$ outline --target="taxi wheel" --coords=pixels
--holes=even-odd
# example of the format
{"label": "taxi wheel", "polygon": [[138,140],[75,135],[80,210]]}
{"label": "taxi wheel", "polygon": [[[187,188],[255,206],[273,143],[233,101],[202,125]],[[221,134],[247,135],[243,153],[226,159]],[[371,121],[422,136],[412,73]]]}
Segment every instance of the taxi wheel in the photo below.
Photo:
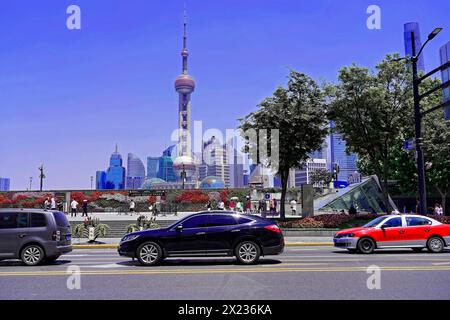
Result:
{"label": "taxi wheel", "polygon": [[443,240],[440,237],[434,236],[430,238],[429,239],[427,242],[427,247],[430,252],[435,253],[439,253],[443,251],[444,249],[444,244]]}
{"label": "taxi wheel", "polygon": [[357,246],[359,252],[365,254],[369,254],[373,252],[376,246],[375,242],[372,239],[368,238],[363,238],[361,239],[360,239]]}

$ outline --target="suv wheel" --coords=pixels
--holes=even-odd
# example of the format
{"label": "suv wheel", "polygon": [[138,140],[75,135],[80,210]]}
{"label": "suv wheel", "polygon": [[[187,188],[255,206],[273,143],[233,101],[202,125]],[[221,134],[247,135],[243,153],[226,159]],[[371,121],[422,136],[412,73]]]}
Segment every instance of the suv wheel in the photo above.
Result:
{"label": "suv wheel", "polygon": [[443,240],[439,237],[433,236],[427,242],[427,247],[430,252],[435,253],[439,253],[443,251],[444,249],[444,244]]}
{"label": "suv wheel", "polygon": [[20,255],[22,262],[28,266],[35,266],[42,262],[44,258],[44,252],[42,248],[40,246],[36,245],[30,245],[26,247],[21,251],[21,255]]}
{"label": "suv wheel", "polygon": [[361,238],[363,239],[359,240],[357,247],[358,247],[358,251],[364,254],[369,254],[373,252],[376,246],[374,241],[372,239],[368,238]]}
{"label": "suv wheel", "polygon": [[246,241],[242,242],[236,247],[235,252],[236,257],[239,262],[243,264],[253,264],[257,263],[260,257],[260,249],[258,245],[254,242],[252,241]]}
{"label": "suv wheel", "polygon": [[162,257],[162,251],[161,247],[157,244],[153,242],[148,242],[141,244],[138,248],[136,254],[137,258],[142,265],[148,266],[152,266],[157,264],[161,261]]}

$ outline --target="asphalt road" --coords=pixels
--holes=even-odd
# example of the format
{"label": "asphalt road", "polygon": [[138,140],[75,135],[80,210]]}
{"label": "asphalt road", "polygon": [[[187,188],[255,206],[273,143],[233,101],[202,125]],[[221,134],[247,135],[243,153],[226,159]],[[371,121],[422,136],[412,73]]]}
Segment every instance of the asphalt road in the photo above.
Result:
{"label": "asphalt road", "polygon": [[[0,261],[0,299],[97,299],[230,299],[234,300],[249,299],[396,299],[450,299],[450,250],[440,254],[414,253],[410,250],[380,251],[371,255],[351,254],[344,250],[338,250],[331,247],[288,247],[283,255],[262,258],[260,265],[250,266],[239,265],[231,258],[220,258],[168,259],[159,267],[143,267],[127,258],[119,257],[114,249],[84,250],[74,250],[71,254],[63,256],[54,264],[34,267],[24,267],[17,261]],[[80,282],[69,277],[68,269],[81,270]],[[380,268],[379,278],[375,278],[378,273],[367,273],[369,266]],[[67,282],[73,286],[80,284],[80,289],[68,289]],[[370,284],[381,289],[368,289],[368,278]]]}

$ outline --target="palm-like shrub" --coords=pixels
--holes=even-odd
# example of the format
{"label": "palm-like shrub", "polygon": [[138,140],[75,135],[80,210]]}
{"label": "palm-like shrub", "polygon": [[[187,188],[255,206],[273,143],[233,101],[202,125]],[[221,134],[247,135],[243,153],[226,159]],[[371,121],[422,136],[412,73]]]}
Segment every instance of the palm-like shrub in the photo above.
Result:
{"label": "palm-like shrub", "polygon": [[126,233],[130,233],[142,230],[153,229],[158,229],[162,227],[156,222],[156,217],[148,218],[142,215],[137,218],[136,222],[137,223],[128,225],[127,228]]}
{"label": "palm-like shrub", "polygon": [[97,218],[91,219],[93,218],[89,218],[82,223],[77,225],[73,228],[72,233],[75,237],[80,238],[89,238],[89,232],[90,228],[94,228],[94,233],[93,238],[88,242],[94,242],[99,237],[105,237],[110,229],[111,228],[107,225],[102,223],[101,224],[99,219]]}

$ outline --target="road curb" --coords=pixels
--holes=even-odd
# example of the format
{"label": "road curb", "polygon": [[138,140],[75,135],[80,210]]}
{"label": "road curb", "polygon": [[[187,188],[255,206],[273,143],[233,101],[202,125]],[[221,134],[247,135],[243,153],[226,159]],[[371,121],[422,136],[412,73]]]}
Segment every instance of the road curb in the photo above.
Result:
{"label": "road curb", "polygon": [[[80,244],[78,245],[72,245],[73,249],[116,249],[118,248],[118,244],[97,244],[93,245],[85,244]],[[286,243],[285,246],[288,247],[300,247],[319,246],[333,246],[333,243],[329,242],[312,242],[310,243]]]}

